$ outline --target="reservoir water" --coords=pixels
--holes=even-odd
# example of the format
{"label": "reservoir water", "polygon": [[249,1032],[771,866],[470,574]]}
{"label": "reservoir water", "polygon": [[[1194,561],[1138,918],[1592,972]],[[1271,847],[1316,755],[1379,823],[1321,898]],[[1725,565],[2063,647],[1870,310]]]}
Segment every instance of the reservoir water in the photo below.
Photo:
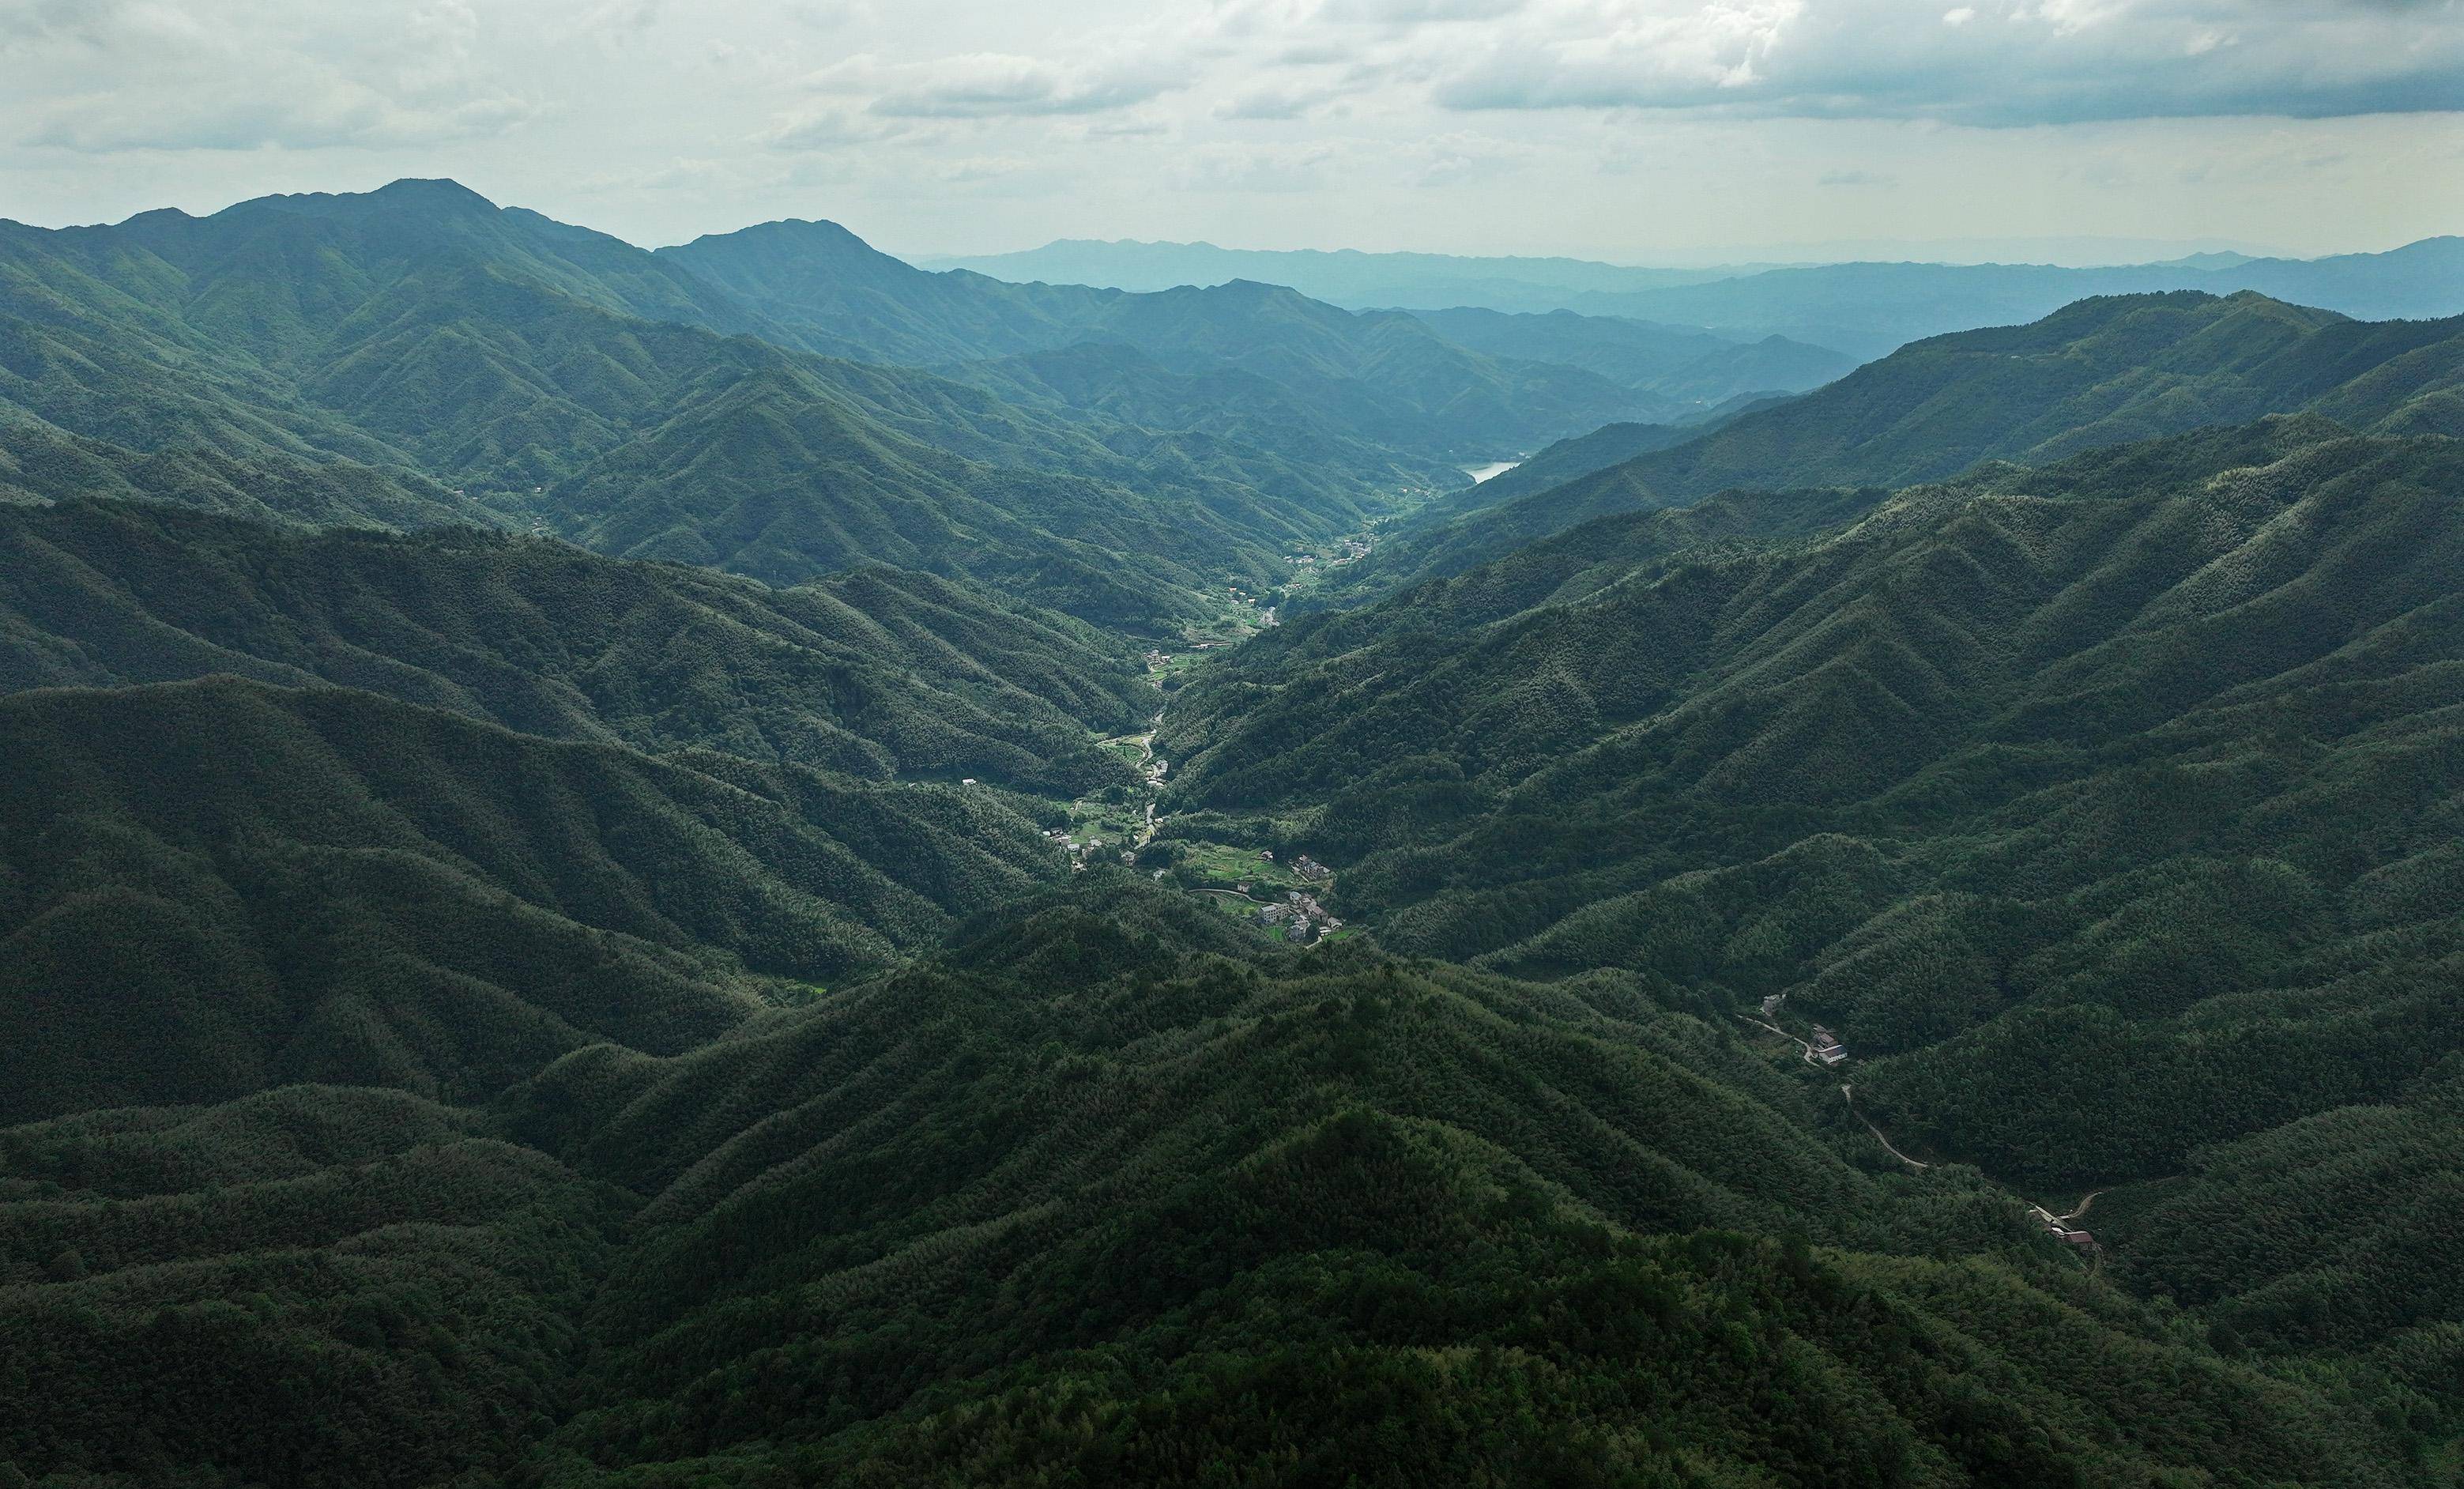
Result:
{"label": "reservoir water", "polygon": [[1483,483],[1517,467],[1521,461],[1508,460],[1493,462],[1482,466],[1463,468],[1476,485]]}

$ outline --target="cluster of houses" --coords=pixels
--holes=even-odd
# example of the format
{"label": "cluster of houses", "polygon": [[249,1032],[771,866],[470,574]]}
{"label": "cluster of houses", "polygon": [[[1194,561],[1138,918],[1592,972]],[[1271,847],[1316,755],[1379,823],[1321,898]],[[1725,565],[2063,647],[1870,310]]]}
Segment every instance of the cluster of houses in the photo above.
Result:
{"label": "cluster of houses", "polygon": [[[1093,836],[1082,841],[1064,829],[1048,829],[1043,835],[1045,839],[1057,842],[1069,852],[1074,869],[1083,871],[1090,855],[1105,847],[1105,840]],[[1135,864],[1135,852],[1125,848],[1120,853],[1120,861],[1125,864]]]}
{"label": "cluster of houses", "polygon": [[1286,941],[1299,944],[1311,944],[1326,934],[1342,928],[1343,922],[1330,914],[1314,896],[1296,891],[1287,891],[1284,902],[1261,906],[1255,913],[1256,922],[1271,931],[1279,931]]}

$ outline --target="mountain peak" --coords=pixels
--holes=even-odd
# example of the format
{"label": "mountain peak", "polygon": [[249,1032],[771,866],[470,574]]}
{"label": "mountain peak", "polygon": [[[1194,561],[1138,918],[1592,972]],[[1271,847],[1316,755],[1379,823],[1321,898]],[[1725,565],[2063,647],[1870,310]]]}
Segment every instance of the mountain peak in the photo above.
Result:
{"label": "mountain peak", "polygon": [[827,264],[833,273],[863,272],[874,276],[921,274],[911,265],[878,250],[845,226],[829,220],[783,219],[756,224],[726,233],[704,234],[684,245],[657,250],[659,254],[707,266],[760,260]]}
{"label": "mountain peak", "polygon": [[267,208],[292,211],[341,214],[378,209],[418,212],[432,216],[462,215],[494,215],[498,209],[495,203],[451,179],[401,178],[368,192],[319,192],[269,195],[237,204],[225,211],[236,212]]}
{"label": "mountain peak", "polygon": [[494,211],[497,206],[479,193],[449,178],[399,178],[367,194],[370,198],[399,205],[418,204],[423,206]]}

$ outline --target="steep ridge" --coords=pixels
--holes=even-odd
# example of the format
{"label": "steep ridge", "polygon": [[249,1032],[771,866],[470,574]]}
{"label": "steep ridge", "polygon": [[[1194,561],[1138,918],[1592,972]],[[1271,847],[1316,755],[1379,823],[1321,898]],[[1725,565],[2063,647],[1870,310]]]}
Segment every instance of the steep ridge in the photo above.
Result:
{"label": "steep ridge", "polygon": [[1843,493],[1848,526],[1810,536],[1791,525],[1803,501],[1731,498],[1692,511],[1605,519],[1518,558],[1358,613],[1293,621],[1180,691],[1162,736],[1180,806],[1258,818],[1263,843],[1311,851],[1341,868],[1342,904],[1397,949],[1536,976],[1611,966],[1643,971],[1661,996],[1711,1011],[1783,993],[1879,1060],[1859,1072],[1856,1099],[1909,1142],[2024,1183],[2082,1184],[2176,1173],[2192,1150],[2349,1104],[2381,1102],[2454,1054],[2455,958],[2464,948],[2452,890],[2458,612],[2451,576],[2464,552],[2464,458],[2449,438],[2347,438],[2316,421],[2279,421],[2095,452],[2037,471],[2007,467],[1889,498]]}
{"label": "steep ridge", "polygon": [[882,785],[705,752],[661,760],[615,747],[550,741],[354,690],[276,687],[219,677],[139,688],[33,690],[0,699],[0,734],[11,767],[0,783],[0,1053],[9,1119],[111,1105],[214,1101],[291,1080],[397,1085],[455,1101],[479,1100],[563,1050],[601,1040],[673,1051],[713,1036],[759,1007],[753,974],[832,980],[933,943],[953,920],[1064,870],[1017,803],[980,789]]}
{"label": "steep ridge", "polygon": [[2039,463],[2078,451],[2207,425],[2231,425],[2272,413],[2317,411],[2362,430],[2454,433],[2464,401],[2464,320],[2368,323],[2245,295],[2222,299],[2188,293],[2083,301],[2029,325],[1963,333],[1916,343],[1797,400],[1744,414],[1695,441],[1654,451],[1451,525],[1447,504],[1432,505],[1353,582],[1391,583],[1458,571],[1593,516],[1697,500],[1723,489],[1841,484],[1896,486],[1943,478],[1990,458]]}
{"label": "steep ridge", "polygon": [[[875,361],[959,363],[1097,342],[1124,345],[1186,377],[1245,374],[1271,383],[1287,400],[1397,456],[1475,458],[1524,448],[1663,406],[1587,370],[1480,354],[1448,341],[1407,315],[1348,312],[1276,286],[1238,280],[1206,288],[1184,286],[1142,294],[1067,285],[1016,285],[965,272],[929,274],[879,253],[835,224],[787,221],[696,240],[660,254],[754,308],[812,348]],[[1202,417],[1193,427],[1221,434],[1224,428]]]}
{"label": "steep ridge", "polygon": [[1491,355],[1574,365],[1694,409],[1715,405],[1742,394],[1798,393],[1837,379],[1856,367],[1855,358],[1777,336],[1741,341],[1693,328],[1560,311],[1543,315],[1520,315],[1469,307],[1413,312],[1449,340]]}
{"label": "steep ridge", "polygon": [[[2295,1381],[2220,1355],[2030,1234],[2015,1202],[1958,1171],[1915,1178],[1845,1161],[1874,1145],[1827,1126],[1833,1104],[1617,974],[1550,987],[1368,954],[1265,951],[1188,901],[1124,877],[1102,876],[971,932],[944,956],[673,1058],[578,1049],[512,1093],[499,1125],[391,1093],[295,1086],[214,1107],[98,1113],[0,1131],[0,1274],[17,1374],[0,1378],[0,1453],[45,1473],[68,1456],[107,1484],[202,1485],[217,1473],[313,1486],[479,1478],[555,1485],[1097,1481],[1578,1482],[1612,1462],[1636,1483],[2117,1484],[2194,1472],[2342,1486],[2413,1483],[2409,1436],[2337,1396],[2409,1388],[2387,1373]],[[200,1401],[251,1407],[243,1433]]]}
{"label": "steep ridge", "polygon": [[1682,425],[1611,424],[1584,435],[1552,444],[1507,470],[1467,490],[1459,485],[1435,508],[1449,520],[1458,520],[1544,492],[1553,491],[1649,452],[1669,449],[1697,440],[1735,418],[1781,401],[1777,398],[1749,398],[1709,411]]}
{"label": "steep ridge", "polygon": [[[77,452],[92,467],[225,460],[255,473],[269,506],[299,483],[265,477],[344,461],[374,472],[316,484],[284,515],[398,524],[446,507],[462,521],[539,523],[622,553],[691,558],[790,580],[869,560],[984,577],[1084,616],[1156,630],[1197,612],[1224,577],[1263,580],[1290,542],[1356,529],[1362,490],[1314,482],[1261,491],[1207,449],[1152,451],[1083,412],[1060,419],[924,373],[828,361],[730,331],[776,329],[663,259],[439,183],[405,183],[361,197],[263,199],[204,218],[157,212],[101,230],[0,228],[0,442],[31,494],[55,495],[76,476],[38,476]],[[222,480],[156,480],[141,493],[240,512]]]}
{"label": "steep ridge", "polygon": [[1153,691],[1125,646],[1057,615],[1014,608],[931,576],[871,568],[788,591],[683,567],[612,561],[565,545],[455,529],[407,537],[360,534],[297,535],[233,520],[120,503],[82,502],[0,513],[0,690],[173,681],[225,671],[275,683],[361,688],[546,736],[629,745],[652,753],[700,748],[882,779],[967,777],[1076,791],[1129,777],[1125,766],[1087,745],[1089,731],[1114,734],[1153,712]]}

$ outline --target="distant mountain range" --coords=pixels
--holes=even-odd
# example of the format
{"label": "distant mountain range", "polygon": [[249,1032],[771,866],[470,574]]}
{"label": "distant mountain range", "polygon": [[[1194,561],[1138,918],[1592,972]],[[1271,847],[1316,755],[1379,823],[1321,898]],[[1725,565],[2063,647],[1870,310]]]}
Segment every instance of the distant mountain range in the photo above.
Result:
{"label": "distant mountain range", "polygon": [[2224,295],[2245,289],[2365,318],[2434,318],[2464,313],[2464,238],[2441,236],[2389,251],[2304,260],[2213,252],[2140,265],[2086,268],[2035,264],[1849,263],[1687,270],[1635,269],[1567,259],[1450,258],[1436,255],[1224,251],[1206,245],[1064,242],[1021,253],[925,260],[938,267],[963,267],[1013,280],[1040,279],[1152,288],[1249,277],[1288,285],[1338,304],[1435,309],[1470,307],[1528,314],[1562,310],[1690,326],[1747,340],[1777,335],[1869,361],[1913,339],[1952,331],[2034,320],[2071,301],[2094,296],[2192,288]]}
{"label": "distant mountain range", "polygon": [[[969,362],[1093,344],[1121,348],[1178,377],[1246,375],[1273,387],[1291,421],[1317,438],[1331,427],[1400,450],[1468,459],[1529,447],[1535,436],[1557,437],[1617,417],[1659,416],[1683,407],[1682,400],[1642,398],[1627,383],[1543,358],[1483,355],[1399,314],[1347,312],[1286,288],[1243,280],[1140,294],[1073,285],[1017,285],[969,273],[927,274],[872,250],[834,223],[782,222],[700,239],[659,254],[747,306],[801,344],[828,355],[959,369]],[[1067,383],[1045,388],[1068,402]]]}
{"label": "distant mountain range", "polygon": [[[1336,422],[1294,458],[1195,429],[1154,430],[1075,409],[1001,402],[976,387],[916,371],[813,357],[767,317],[667,258],[434,182],[405,182],[368,195],[267,198],[203,218],[156,211],[116,227],[51,231],[0,224],[0,488],[36,498],[105,492],[309,522],[538,524],[608,553],[709,562],[781,582],[876,561],[979,579],[1079,614],[1163,628],[1218,606],[1224,580],[1271,579],[1287,545],[1354,529],[1406,486],[1442,478],[1444,451],[1383,449]],[[1463,446],[1485,452],[1552,427],[1566,433],[1647,400],[1573,368],[1508,371],[1391,317],[1425,362],[1419,396],[1499,411],[1507,427]],[[1408,399],[1321,399],[1333,370],[1308,390],[1329,419],[1371,409],[1417,440]],[[1522,414],[1517,399],[1552,382],[1578,387],[1556,414]]]}
{"label": "distant mountain range", "polygon": [[1561,363],[1590,370],[1625,385],[1704,408],[1746,395],[1798,392],[1821,385],[1852,370],[1858,363],[1843,354],[1775,336],[1744,342],[1698,329],[1562,311],[1540,315],[1514,315],[1477,307],[1414,313],[1448,339],[1493,355]]}
{"label": "distant mountain range", "polygon": [[1617,293],[1709,282],[1768,266],[1665,269],[1630,268],[1566,257],[1477,257],[1414,252],[1227,250],[1204,243],[1062,240],[1032,250],[999,254],[919,256],[918,267],[969,270],[1011,282],[1090,285],[1140,292],[1219,284],[1243,278],[1287,285],[1317,298],[1354,308],[1384,306],[1437,308],[1468,305],[1516,311],[1562,309],[1567,296],[1583,293]]}

